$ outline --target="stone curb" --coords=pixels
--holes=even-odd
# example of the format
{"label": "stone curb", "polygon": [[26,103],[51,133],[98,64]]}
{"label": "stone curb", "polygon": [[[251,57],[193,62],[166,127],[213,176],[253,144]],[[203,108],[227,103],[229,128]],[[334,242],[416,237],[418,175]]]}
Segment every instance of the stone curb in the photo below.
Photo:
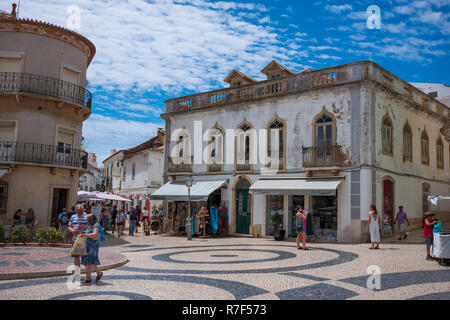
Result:
{"label": "stone curb", "polygon": [[[67,276],[71,275],[67,273],[67,271],[60,270],[58,271],[37,272],[27,273],[16,273],[4,274],[0,274],[0,280],[10,280],[29,279],[43,278],[54,277]],[[99,269],[102,271],[108,270],[122,266],[130,261],[126,259],[122,261],[114,264],[109,265],[99,266]],[[79,271],[83,274],[87,273],[84,268]]]}

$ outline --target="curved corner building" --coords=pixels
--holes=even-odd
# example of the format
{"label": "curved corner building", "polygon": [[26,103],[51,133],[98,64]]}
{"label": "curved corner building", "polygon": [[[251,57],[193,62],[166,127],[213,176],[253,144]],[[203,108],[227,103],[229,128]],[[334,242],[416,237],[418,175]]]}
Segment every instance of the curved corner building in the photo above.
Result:
{"label": "curved corner building", "polygon": [[26,212],[29,208],[33,208],[37,218],[39,227],[54,225],[61,208],[74,206],[77,200],[78,178],[87,170],[87,153],[81,150],[82,124],[91,114],[92,94],[87,90],[86,71],[95,54],[95,46],[88,39],[70,30],[43,22],[15,18],[14,9],[12,15],[0,14],[0,220],[7,225],[12,224],[13,215],[18,208]]}

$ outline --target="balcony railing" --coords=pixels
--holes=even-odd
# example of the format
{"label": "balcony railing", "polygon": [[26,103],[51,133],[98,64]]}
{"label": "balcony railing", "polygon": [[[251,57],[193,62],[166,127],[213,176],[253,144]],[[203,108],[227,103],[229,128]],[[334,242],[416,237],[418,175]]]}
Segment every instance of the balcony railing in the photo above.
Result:
{"label": "balcony railing", "polygon": [[87,169],[87,162],[88,154],[81,150],[64,148],[64,150],[53,145],[49,145],[34,143],[0,141],[0,162],[34,163],[55,166],[73,167],[79,169]]}
{"label": "balcony railing", "polygon": [[168,159],[168,172],[173,173],[177,173],[192,172],[192,169],[193,157],[191,157],[191,163],[185,163],[181,161],[181,163],[179,164],[175,164],[170,156]]}
{"label": "balcony railing", "polygon": [[165,102],[165,113],[169,113],[183,111],[189,111],[201,108],[208,108],[214,106],[224,106],[236,103],[254,101],[274,97],[286,95],[303,93],[312,90],[332,87],[367,80],[375,82],[400,95],[405,95],[405,87],[408,93],[406,98],[421,106],[424,110],[430,114],[441,118],[450,112],[447,106],[436,100],[430,97],[425,93],[376,64],[368,61],[360,61],[348,64],[296,74],[285,78],[261,81],[237,87],[233,87],[210,91],[167,100]]}
{"label": "balcony railing", "polygon": [[303,147],[303,168],[326,167],[338,167],[342,165],[341,156],[341,146],[335,145],[336,146],[318,147],[306,147],[308,148]]}
{"label": "balcony railing", "polygon": [[92,99],[92,95],[90,91],[82,87],[72,83],[58,79],[45,76],[24,73],[6,72],[0,72],[0,93],[22,93],[35,94],[54,97],[54,98],[76,104],[91,109]]}

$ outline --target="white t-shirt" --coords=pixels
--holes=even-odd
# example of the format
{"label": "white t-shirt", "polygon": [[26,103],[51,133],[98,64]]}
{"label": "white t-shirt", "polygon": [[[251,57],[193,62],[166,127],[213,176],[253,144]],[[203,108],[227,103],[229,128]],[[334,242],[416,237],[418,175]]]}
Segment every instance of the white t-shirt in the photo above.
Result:
{"label": "white t-shirt", "polygon": [[147,210],[143,210],[142,212],[144,217],[148,217],[149,215],[149,211]]}

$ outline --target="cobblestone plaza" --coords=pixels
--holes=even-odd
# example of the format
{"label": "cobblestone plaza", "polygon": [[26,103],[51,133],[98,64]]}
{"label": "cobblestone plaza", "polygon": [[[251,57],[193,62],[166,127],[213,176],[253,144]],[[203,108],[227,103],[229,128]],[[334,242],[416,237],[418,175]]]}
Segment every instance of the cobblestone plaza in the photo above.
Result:
{"label": "cobblestone plaza", "polygon": [[[369,244],[347,244],[313,243],[309,244],[310,251],[297,250],[294,242],[279,242],[271,239],[239,238],[196,239],[189,241],[181,237],[153,235],[146,237],[139,233],[134,237],[126,236],[120,239],[109,237],[102,250],[122,254],[130,261],[125,265],[105,271],[101,282],[82,286],[78,289],[69,289],[67,276],[33,279],[0,281],[0,299],[50,299],[54,300],[69,299],[89,299],[176,300],[180,299],[195,300],[238,300],[269,299],[273,300],[346,299],[356,300],[361,299],[421,299],[450,300],[450,268],[425,260],[425,245],[417,242],[407,243],[389,242],[382,244],[380,250],[369,250]],[[367,288],[367,282],[373,272],[370,266],[378,266],[380,273],[380,289],[372,290]],[[27,262],[20,250],[9,248]]]}

